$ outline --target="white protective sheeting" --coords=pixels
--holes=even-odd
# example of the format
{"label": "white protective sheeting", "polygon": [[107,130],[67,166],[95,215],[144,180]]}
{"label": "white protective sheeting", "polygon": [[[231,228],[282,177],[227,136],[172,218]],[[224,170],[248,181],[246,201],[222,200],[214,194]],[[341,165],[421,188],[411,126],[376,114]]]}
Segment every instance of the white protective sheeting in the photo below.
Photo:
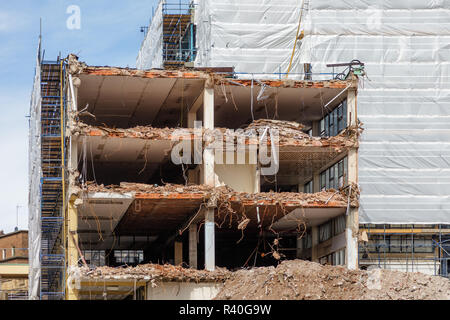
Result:
{"label": "white protective sheeting", "polygon": [[[235,0],[197,0],[195,15],[197,56],[195,62],[195,67],[235,67],[235,72],[256,73],[285,73],[288,68],[293,48],[297,30],[302,0],[249,0],[245,1]],[[303,73],[303,65],[299,63],[299,50],[296,50],[291,73]]]}
{"label": "white protective sheeting", "polygon": [[136,65],[137,69],[141,69],[143,70],[163,67],[163,5],[164,1],[160,1],[160,2],[155,12],[145,38],[142,44],[138,54]]}
{"label": "white protective sheeting", "polygon": [[358,94],[358,117],[364,124],[365,129],[359,151],[359,181],[361,189],[360,223],[415,224],[450,224],[450,24],[450,0],[334,0],[310,0],[310,8],[305,21],[305,37],[301,50],[301,62],[312,62],[313,72],[324,71],[326,63],[342,63],[357,59],[365,63],[368,76]]}
{"label": "white protective sheeting", "polygon": [[[41,162],[41,80],[40,76],[41,72],[39,54],[38,55],[30,107],[29,136],[29,192],[28,207],[29,231],[28,235],[29,239],[29,293],[28,295],[30,300],[36,300],[40,298],[40,277],[41,273],[40,258],[41,234],[40,210],[41,206],[40,189],[40,181],[42,177]],[[38,49],[40,52],[40,44]]]}

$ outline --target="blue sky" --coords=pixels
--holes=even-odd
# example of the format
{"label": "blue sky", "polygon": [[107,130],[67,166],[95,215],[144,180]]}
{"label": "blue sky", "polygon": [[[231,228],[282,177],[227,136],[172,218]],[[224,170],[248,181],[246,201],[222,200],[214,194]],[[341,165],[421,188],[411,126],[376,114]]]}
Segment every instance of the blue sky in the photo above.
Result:
{"label": "blue sky", "polygon": [[[16,0],[16,1],[0,1],[0,106],[1,110],[0,123],[0,149],[3,153],[0,159],[0,230],[7,232],[13,231],[16,224],[16,205],[22,206],[19,210],[19,229],[28,229],[28,121],[26,116],[29,112],[30,97],[33,81],[39,31],[39,22],[42,17],[43,31],[43,47],[46,59],[53,60],[61,53],[63,57],[73,52],[89,65],[107,65],[135,67],[135,61],[143,36],[139,31],[140,26],[148,25],[152,12],[152,8],[157,6],[158,0],[134,0],[130,1],[108,0]],[[78,5],[81,11],[81,30],[69,30],[66,26],[66,22],[70,15],[65,12],[70,5]]]}

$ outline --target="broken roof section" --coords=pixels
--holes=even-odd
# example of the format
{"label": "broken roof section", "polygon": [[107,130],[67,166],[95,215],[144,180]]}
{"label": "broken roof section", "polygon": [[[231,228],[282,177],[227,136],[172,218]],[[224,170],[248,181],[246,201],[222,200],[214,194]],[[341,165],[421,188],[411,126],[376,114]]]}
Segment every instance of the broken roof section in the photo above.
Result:
{"label": "broken roof section", "polygon": [[[205,87],[215,87],[215,121],[217,127],[237,128],[252,121],[250,109],[253,99],[255,119],[272,118],[276,115],[281,119],[306,123],[320,119],[326,111],[323,106],[347,88],[357,88],[357,82],[349,80],[342,81],[338,80],[318,81],[281,79],[277,80],[258,79],[248,80],[235,78],[234,74],[190,69],[172,71],[166,70],[139,70],[126,68],[86,66],[72,54],[69,59],[69,69],[73,77],[78,78],[74,82],[78,88],[77,93],[78,108],[92,114],[95,118],[81,114],[82,119],[90,124],[105,124],[111,127],[129,128],[139,125],[150,125],[154,127],[186,127],[188,111],[200,97]],[[345,94],[334,100],[327,108],[331,110],[343,100]]]}

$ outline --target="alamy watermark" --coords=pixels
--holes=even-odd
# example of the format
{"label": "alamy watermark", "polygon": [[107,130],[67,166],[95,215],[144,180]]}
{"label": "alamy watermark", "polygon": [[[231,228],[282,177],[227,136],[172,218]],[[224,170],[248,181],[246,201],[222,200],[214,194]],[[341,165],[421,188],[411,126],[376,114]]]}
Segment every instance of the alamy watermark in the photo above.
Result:
{"label": "alamy watermark", "polygon": [[66,25],[69,30],[80,30],[81,28],[81,10],[79,6],[77,5],[71,5],[67,7],[66,12],[66,13],[70,15],[67,19],[66,21]]}
{"label": "alamy watermark", "polygon": [[176,129],[172,135],[172,141],[176,142],[171,152],[171,159],[173,163],[177,165],[184,164],[202,164],[209,155],[214,154],[214,164],[259,164],[261,169],[261,175],[274,175],[278,173],[279,167],[279,134],[278,130],[269,128],[247,129],[248,130],[239,129],[235,130],[229,129],[225,131],[217,129],[211,130],[203,130],[201,121],[195,121],[194,128],[194,138],[192,143],[191,134],[192,132],[187,129]]}

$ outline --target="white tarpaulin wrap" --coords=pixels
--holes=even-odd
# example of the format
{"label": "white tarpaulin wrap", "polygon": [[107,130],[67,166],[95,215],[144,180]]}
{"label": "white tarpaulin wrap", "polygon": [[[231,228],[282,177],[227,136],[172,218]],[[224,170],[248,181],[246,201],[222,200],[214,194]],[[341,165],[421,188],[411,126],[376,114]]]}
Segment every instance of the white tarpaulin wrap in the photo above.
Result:
{"label": "white tarpaulin wrap", "polygon": [[369,79],[364,81],[364,87],[358,90],[358,117],[364,124],[365,129],[359,151],[359,179],[361,191],[360,223],[419,224],[450,224],[450,0],[393,0],[389,1],[375,0],[365,1],[353,0],[310,0],[310,10],[305,21],[305,37],[301,50],[301,62],[312,62],[314,72],[326,70],[325,64],[349,62],[354,59],[364,62]]}
{"label": "white tarpaulin wrap", "polygon": [[30,107],[29,136],[29,200],[28,198],[29,239],[29,299],[36,300],[40,298],[40,277],[41,273],[40,260],[41,232],[40,227],[40,210],[41,206],[40,189],[40,181],[42,177],[41,162],[41,95],[41,71],[39,57],[39,53],[38,55]]}
{"label": "white tarpaulin wrap", "polygon": [[[198,67],[235,67],[235,72],[258,73],[285,73],[288,68],[297,30],[300,12],[301,0],[249,0],[245,1],[237,0],[196,0],[195,22],[197,27],[197,57],[194,64]],[[291,73],[303,73],[303,68],[298,59],[299,52],[297,49]]]}
{"label": "white tarpaulin wrap", "polygon": [[138,55],[136,65],[137,69],[141,69],[143,70],[163,67],[163,49],[162,45],[163,39],[163,1],[161,1],[158,6],[153,17],[149,28]]}

